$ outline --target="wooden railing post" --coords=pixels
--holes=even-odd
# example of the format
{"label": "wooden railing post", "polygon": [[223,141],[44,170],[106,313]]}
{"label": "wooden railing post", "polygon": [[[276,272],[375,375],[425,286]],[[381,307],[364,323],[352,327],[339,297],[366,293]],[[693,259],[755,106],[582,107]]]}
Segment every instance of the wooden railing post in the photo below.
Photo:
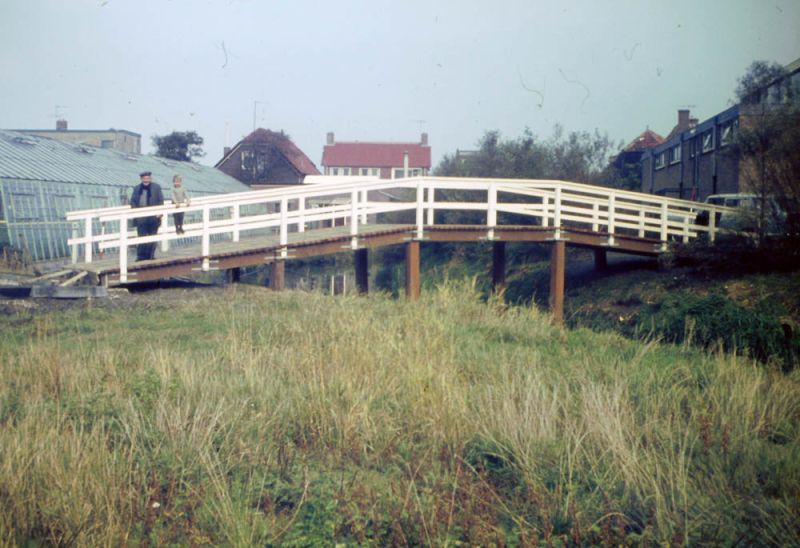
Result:
{"label": "wooden railing post", "polygon": [[615,226],[615,210],[616,206],[615,199],[615,195],[611,194],[609,197],[608,206],[608,222],[607,226],[608,232],[608,246],[614,246],[615,244],[614,234],[616,229]]}
{"label": "wooden railing post", "polygon": [[89,216],[85,219],[84,238],[85,243],[84,248],[84,262],[89,263],[93,262],[92,261],[92,218],[93,217]]}
{"label": "wooden railing post", "polygon": [[359,223],[358,204],[359,194],[358,190],[355,189],[351,191],[351,205],[350,224],[351,248],[355,250],[358,246],[358,238],[357,240]]}
{"label": "wooden railing post", "polygon": [[[169,217],[168,213],[162,216],[163,221],[159,225],[157,232],[158,235],[163,235],[167,232],[167,228]],[[169,242],[166,238],[160,241],[160,250],[164,253],[168,252],[169,248]]]}
{"label": "wooden railing post", "polygon": [[423,239],[423,224],[424,218],[423,214],[424,202],[424,185],[420,182],[417,183],[416,196],[416,224],[417,228],[416,233],[416,239]]}
{"label": "wooden railing post", "polygon": [[494,239],[495,229],[497,225],[497,189],[496,184],[492,183],[489,186],[487,193],[487,226],[488,228],[487,239],[492,240]]}
{"label": "wooden railing post", "polygon": [[709,213],[709,241],[713,243],[715,241],[716,229],[717,231],[716,224],[716,212],[712,210]]}
{"label": "wooden railing post", "polygon": [[120,219],[119,223],[120,229],[119,261],[120,275],[120,282],[123,283],[127,282],[128,250],[128,219],[126,215],[123,215]]}
{"label": "wooden railing post", "polygon": [[554,217],[555,239],[557,240],[561,239],[561,203],[562,199],[561,192],[561,186],[557,185],[555,188],[554,211]]}
{"label": "wooden railing post", "polygon": [[363,226],[368,223],[368,206],[367,208],[368,200],[368,191],[363,189],[360,193],[360,205],[361,215],[360,222]]}
{"label": "wooden railing post", "polygon": [[[71,260],[72,264],[77,263],[78,259],[78,243],[73,243],[71,251]],[[72,222],[72,238],[73,242],[78,239],[78,226],[77,222]]]}
{"label": "wooden railing post", "polygon": [[548,211],[549,201],[549,197],[545,195],[542,198],[542,227],[547,228],[549,225]]}
{"label": "wooden railing post", "polygon": [[435,225],[435,210],[434,206],[435,202],[435,189],[433,186],[429,186],[427,193],[427,218],[426,223],[430,226]]}
{"label": "wooden railing post", "polygon": [[287,244],[288,246],[288,199],[284,197],[280,202],[280,218],[279,239],[279,243],[281,247],[280,256],[285,259],[288,255]]}
{"label": "wooden railing post", "polygon": [[210,268],[209,258],[210,252],[210,205],[204,205],[202,212],[202,231],[201,244],[202,266],[202,271],[208,271]]}
{"label": "wooden railing post", "polygon": [[237,203],[232,206],[232,219],[234,226],[233,228],[232,239],[233,242],[238,242],[240,239],[240,204]]}

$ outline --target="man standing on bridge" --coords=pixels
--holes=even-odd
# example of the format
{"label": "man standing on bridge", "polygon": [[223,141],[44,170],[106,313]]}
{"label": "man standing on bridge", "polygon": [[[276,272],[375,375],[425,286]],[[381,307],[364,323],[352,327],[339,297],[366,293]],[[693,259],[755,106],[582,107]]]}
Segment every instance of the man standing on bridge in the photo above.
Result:
{"label": "man standing on bridge", "polygon": [[[140,184],[134,187],[131,197],[130,203],[133,208],[163,205],[163,196],[161,188],[158,184],[151,181],[151,172],[147,171],[140,173]],[[134,225],[136,226],[138,236],[144,236],[156,234],[161,222],[161,216],[153,216],[149,217],[142,217],[134,219]],[[155,259],[156,242],[154,242],[137,245],[137,261]]]}

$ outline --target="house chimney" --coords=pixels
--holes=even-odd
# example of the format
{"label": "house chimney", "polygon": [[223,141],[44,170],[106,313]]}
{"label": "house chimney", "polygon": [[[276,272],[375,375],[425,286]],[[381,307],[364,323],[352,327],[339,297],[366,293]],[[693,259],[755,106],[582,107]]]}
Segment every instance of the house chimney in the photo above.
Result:
{"label": "house chimney", "polygon": [[327,135],[327,145],[333,145],[335,141],[334,140],[334,132],[328,132]]}
{"label": "house chimney", "polygon": [[59,131],[67,131],[68,125],[67,120],[63,119],[58,119],[56,122],[56,130]]}
{"label": "house chimney", "polygon": [[426,146],[428,145],[428,134],[425,132],[424,131],[421,135],[421,145]]}
{"label": "house chimney", "polygon": [[227,146],[224,147],[223,157],[227,156],[230,152],[231,151],[231,147]]}
{"label": "house chimney", "polygon": [[683,129],[688,128],[690,121],[690,110],[686,109],[678,109],[678,126]]}

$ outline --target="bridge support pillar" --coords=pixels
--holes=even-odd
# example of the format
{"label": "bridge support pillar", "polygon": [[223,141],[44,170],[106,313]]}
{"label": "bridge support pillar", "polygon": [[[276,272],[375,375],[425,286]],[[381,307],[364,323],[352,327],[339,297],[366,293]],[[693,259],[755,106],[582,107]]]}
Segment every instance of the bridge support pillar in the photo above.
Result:
{"label": "bridge support pillar", "polygon": [[559,324],[563,322],[564,291],[566,248],[566,242],[561,240],[553,242],[551,252],[550,275],[550,287],[549,306],[555,322]]}
{"label": "bridge support pillar", "polygon": [[361,294],[367,294],[369,287],[368,252],[367,248],[355,250],[354,255],[355,275],[357,291]]}
{"label": "bridge support pillar", "polygon": [[238,267],[226,270],[226,282],[230,284],[239,282],[241,277],[241,269]]}
{"label": "bridge support pillar", "polygon": [[271,263],[270,284],[270,289],[277,291],[281,291],[284,289],[285,281],[285,261],[275,261]]}
{"label": "bridge support pillar", "polygon": [[501,293],[505,288],[506,253],[506,243],[504,242],[497,241],[493,243],[492,256],[492,288],[495,293]]}
{"label": "bridge support pillar", "polygon": [[419,298],[420,294],[420,241],[411,241],[406,244],[406,295],[409,300],[415,300]]}
{"label": "bridge support pillar", "polygon": [[596,248],[594,251],[594,262],[595,270],[600,271],[604,271],[607,267],[607,253],[605,249],[600,249]]}

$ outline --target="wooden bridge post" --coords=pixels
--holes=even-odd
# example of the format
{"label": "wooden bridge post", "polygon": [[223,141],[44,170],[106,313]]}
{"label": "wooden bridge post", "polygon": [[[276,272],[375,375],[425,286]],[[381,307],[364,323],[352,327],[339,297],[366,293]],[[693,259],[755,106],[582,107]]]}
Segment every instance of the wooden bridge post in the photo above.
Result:
{"label": "wooden bridge post", "polygon": [[492,288],[495,293],[499,293],[503,291],[505,287],[506,252],[506,242],[496,241],[493,244],[492,279]]}
{"label": "wooden bridge post", "polygon": [[415,300],[419,298],[420,294],[420,242],[416,240],[411,240],[406,245],[406,295],[409,300]]}
{"label": "wooden bridge post", "polygon": [[604,271],[607,267],[607,253],[605,249],[595,248],[594,251],[594,262],[595,270],[600,271]]}
{"label": "wooden bridge post", "polygon": [[241,276],[241,268],[237,267],[229,269],[225,270],[226,278],[226,283],[230,284],[233,283],[239,283]]}
{"label": "wooden bridge post", "polygon": [[270,289],[277,291],[283,291],[285,284],[285,261],[281,260],[278,260],[271,263],[270,284]]}
{"label": "wooden bridge post", "polygon": [[355,273],[356,285],[357,291],[362,294],[367,294],[368,292],[369,281],[368,258],[368,248],[361,248],[354,252]]}
{"label": "wooden bridge post", "polygon": [[550,276],[550,290],[549,303],[551,312],[556,323],[563,323],[564,288],[566,249],[566,242],[563,240],[558,240],[552,243],[551,253]]}

